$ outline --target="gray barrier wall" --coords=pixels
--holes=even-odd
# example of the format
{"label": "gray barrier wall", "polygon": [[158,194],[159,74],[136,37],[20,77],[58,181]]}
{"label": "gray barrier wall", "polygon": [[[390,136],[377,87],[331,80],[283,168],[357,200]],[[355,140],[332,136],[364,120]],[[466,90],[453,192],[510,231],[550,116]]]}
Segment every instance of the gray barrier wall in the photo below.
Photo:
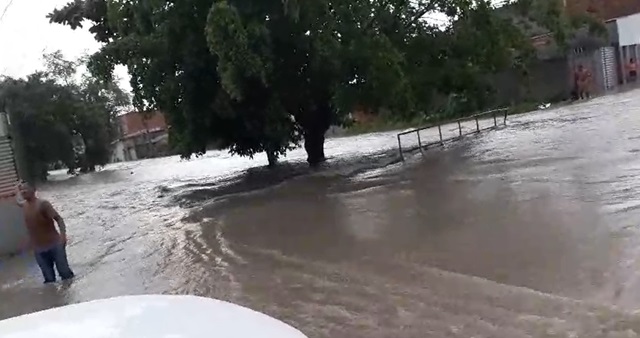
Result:
{"label": "gray barrier wall", "polygon": [[16,253],[22,249],[26,243],[27,235],[21,208],[17,205],[15,197],[16,186],[19,181],[19,176],[16,164],[16,159],[14,146],[12,138],[10,137],[8,117],[6,113],[0,113],[0,257]]}
{"label": "gray barrier wall", "polygon": [[15,199],[9,198],[0,200],[0,257],[18,253],[26,243],[27,237],[26,229],[24,225],[24,220],[21,209],[16,204]]}

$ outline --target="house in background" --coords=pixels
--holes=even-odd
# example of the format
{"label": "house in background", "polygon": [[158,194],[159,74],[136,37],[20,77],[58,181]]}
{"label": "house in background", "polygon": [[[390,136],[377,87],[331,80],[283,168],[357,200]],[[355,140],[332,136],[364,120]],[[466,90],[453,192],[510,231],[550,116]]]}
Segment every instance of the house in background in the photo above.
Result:
{"label": "house in background", "polygon": [[[587,28],[581,29],[568,42],[569,50],[564,50],[557,45],[552,34],[543,28],[518,16],[515,12],[511,12],[512,18],[517,25],[522,20],[521,26],[525,27],[537,55],[537,60],[529,68],[526,88],[521,88],[518,75],[511,70],[496,75],[493,82],[497,90],[497,99],[501,105],[526,100],[542,102],[552,102],[567,99],[574,85],[574,72],[578,65],[583,65],[593,73],[592,93],[601,94],[616,89],[626,81],[625,63],[631,58],[640,57],[640,50],[637,45],[640,41],[640,4],[640,0],[564,0],[565,10],[572,15],[589,15],[603,23],[607,31],[604,36],[590,34]],[[500,9],[508,15],[510,11],[509,6]]]}
{"label": "house in background", "polygon": [[[637,59],[640,54],[640,0],[564,0],[567,11],[572,14],[589,14],[604,22],[608,31],[608,45],[601,50],[601,56],[599,61],[592,65],[597,72],[596,77],[601,79],[602,85],[605,89],[612,89],[627,82],[625,67],[630,58]],[[581,51],[573,51],[578,53]]]}
{"label": "house in background", "polygon": [[170,155],[170,148],[168,142],[168,127],[163,114],[156,111],[156,112],[145,114],[137,112],[132,112],[118,116],[118,125],[120,137],[113,144],[111,162],[133,161],[140,159],[151,158]]}

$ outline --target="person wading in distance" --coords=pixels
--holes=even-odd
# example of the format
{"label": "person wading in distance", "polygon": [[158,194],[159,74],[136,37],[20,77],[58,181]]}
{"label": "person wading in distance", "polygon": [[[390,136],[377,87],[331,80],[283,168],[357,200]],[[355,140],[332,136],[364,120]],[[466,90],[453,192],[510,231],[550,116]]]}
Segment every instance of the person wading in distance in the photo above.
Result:
{"label": "person wading in distance", "polygon": [[578,95],[578,99],[589,99],[591,96],[591,85],[592,75],[590,71],[581,64],[579,64],[575,73],[575,79],[577,87]]}
{"label": "person wading in distance", "polygon": [[626,67],[628,72],[628,81],[631,82],[636,82],[637,78],[637,64],[634,58],[631,58],[629,62]]}
{"label": "person wading in distance", "polygon": [[[67,238],[66,231],[66,225],[63,219],[50,202],[37,198],[35,189],[30,183],[22,182],[18,187],[17,201],[19,206],[23,209],[24,218],[29,237],[29,248],[34,251],[35,258],[42,272],[45,284],[56,282],[56,269],[62,280],[67,280],[73,278],[74,274],[68,263],[66,251]],[[58,224],[59,233],[55,226],[54,222]]]}

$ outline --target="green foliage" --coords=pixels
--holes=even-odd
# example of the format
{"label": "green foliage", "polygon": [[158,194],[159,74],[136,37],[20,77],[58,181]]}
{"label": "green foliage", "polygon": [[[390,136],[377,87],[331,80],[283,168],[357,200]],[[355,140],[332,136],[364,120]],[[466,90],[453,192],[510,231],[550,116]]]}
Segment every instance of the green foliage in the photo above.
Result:
{"label": "green foliage", "polygon": [[5,110],[9,112],[14,132],[19,139],[27,168],[26,178],[32,180],[45,180],[49,168],[62,164],[73,173],[78,170],[82,172],[92,171],[108,162],[111,154],[111,143],[117,136],[115,121],[117,113],[128,104],[130,98],[114,82],[104,83],[90,76],[84,76],[81,80],[77,80],[77,69],[83,62],[65,60],[60,52],[44,55],[46,71],[34,73],[25,79],[5,79],[0,82],[0,102]]}
{"label": "green foliage", "polygon": [[[324,161],[324,135],[330,125],[343,123],[356,106],[375,112],[383,109],[393,112],[399,120],[410,120],[446,106],[453,96],[466,111],[474,111],[491,104],[492,89],[487,80],[488,75],[508,69],[516,69],[525,74],[527,62],[534,55],[527,34],[511,17],[500,15],[490,0],[305,0],[193,0],[169,1],[76,0],[49,15],[52,22],[68,25],[74,29],[88,21],[96,40],[103,43],[102,49],[90,58],[89,69],[103,80],[110,80],[116,64],[126,65],[130,72],[135,104],[140,110],[156,109],[165,113],[170,125],[170,140],[185,157],[204,153],[208,144],[216,143],[239,155],[252,156],[259,152],[268,152],[270,164],[303,140],[311,165]],[[558,0],[518,0],[512,4],[522,18],[552,31],[559,41],[566,41],[573,21],[565,17]]]}
{"label": "green foliage", "polygon": [[566,48],[575,37],[577,32],[584,28],[591,34],[597,36],[605,36],[607,33],[606,27],[602,21],[586,13],[574,15],[567,15],[564,10],[564,0],[508,0],[505,6],[514,8],[521,18],[526,18],[530,22],[537,24],[550,32],[558,45]]}

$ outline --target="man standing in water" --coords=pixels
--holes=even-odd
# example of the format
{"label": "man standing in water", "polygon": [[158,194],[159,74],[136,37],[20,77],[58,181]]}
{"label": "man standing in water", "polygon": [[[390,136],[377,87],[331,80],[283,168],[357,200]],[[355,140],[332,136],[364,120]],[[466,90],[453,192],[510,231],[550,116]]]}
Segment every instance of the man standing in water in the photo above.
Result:
{"label": "man standing in water", "polygon": [[581,64],[579,64],[574,75],[574,80],[577,88],[578,99],[589,99],[591,96],[590,89],[592,76],[590,71]]}
{"label": "man standing in water", "polygon": [[[25,222],[27,228],[30,241],[30,246],[34,251],[36,260],[42,272],[45,284],[56,282],[55,266],[62,280],[67,280],[73,278],[74,274],[70,268],[67,260],[66,247],[67,241],[66,230],[66,226],[63,219],[48,201],[37,198],[34,187],[28,183],[22,183],[19,187],[20,194],[24,200],[19,202],[23,210]],[[55,229],[54,221],[58,225],[60,232]]]}

